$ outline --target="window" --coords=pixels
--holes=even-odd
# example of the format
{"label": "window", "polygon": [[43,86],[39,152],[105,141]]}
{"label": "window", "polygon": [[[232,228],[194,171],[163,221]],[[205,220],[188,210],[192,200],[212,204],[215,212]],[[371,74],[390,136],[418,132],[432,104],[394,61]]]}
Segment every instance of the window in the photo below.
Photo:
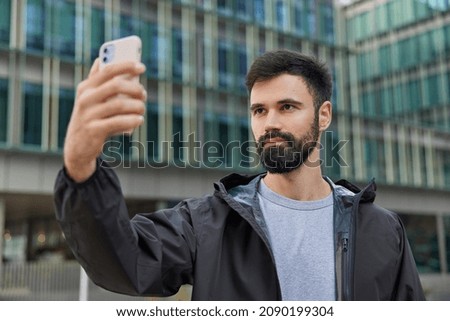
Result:
{"label": "window", "polygon": [[147,76],[152,77],[158,77],[158,33],[156,24],[143,22],[140,34],[142,39],[144,39],[142,45],[142,60],[146,67],[146,72]]}
{"label": "window", "polygon": [[254,0],[254,18],[257,23],[263,25],[265,22],[265,13],[264,0]]}
{"label": "window", "polygon": [[432,75],[424,79],[426,80],[425,81],[426,87],[427,92],[425,106],[431,106],[429,107],[437,106],[441,101],[440,96],[439,83],[439,79],[438,75]]}
{"label": "window", "polygon": [[229,136],[230,136],[229,130],[230,132],[231,118],[227,115],[218,115],[218,121],[219,119],[218,128],[218,136],[221,147],[222,146],[224,161],[225,165],[229,167],[232,166],[232,159],[233,161],[232,152],[232,148],[228,148],[233,146],[232,145],[228,145],[230,142]]}
{"label": "window", "polygon": [[182,107],[178,106],[173,106],[172,123],[172,134],[173,140],[172,145],[174,162],[175,164],[180,163],[183,159],[184,155],[183,150],[184,150],[183,141],[184,141],[183,136],[183,118]]}
{"label": "window", "polygon": [[295,1],[294,14],[294,25],[296,32],[300,35],[305,35],[306,33],[306,29],[304,25],[306,19],[304,17],[304,2],[302,1],[297,1],[296,3]]}
{"label": "window", "polygon": [[159,141],[158,136],[159,138],[158,131],[159,130],[158,123],[159,125],[158,118],[158,106],[156,103],[152,103],[148,102],[147,105],[146,122],[147,128],[147,156],[150,161],[155,161],[159,154]]}
{"label": "window", "polygon": [[24,89],[23,117],[22,140],[23,144],[30,145],[41,145],[42,127],[42,106],[43,100],[42,87],[43,86],[29,83],[24,83],[23,89]]}
{"label": "window", "polygon": [[62,1],[52,2],[52,30],[51,37],[52,49],[54,53],[59,55],[73,58],[75,55],[75,21],[76,15],[75,4]]}
{"label": "window", "polygon": [[404,223],[415,260],[420,273],[427,273],[440,272],[439,252],[438,245],[436,225],[436,220],[435,216],[415,215],[401,215],[401,218]]}
{"label": "window", "polygon": [[101,45],[105,40],[105,11],[94,7],[93,6],[91,16],[91,59],[94,60],[98,55],[98,51]]}
{"label": "window", "polygon": [[182,37],[182,33],[181,29],[173,28],[172,33],[172,76],[174,80],[182,81],[183,59],[183,50],[182,43],[183,45]]}
{"label": "window", "polygon": [[317,37],[316,18],[316,10],[315,5],[316,7],[316,3],[315,1],[312,1],[308,2],[307,20],[308,22],[308,32],[311,38],[315,38]]}
{"label": "window", "polygon": [[3,236],[3,258],[0,258],[5,262],[22,262],[26,261],[27,237],[27,233],[26,222],[23,220],[6,220],[5,227]]}
{"label": "window", "polygon": [[334,25],[333,12],[333,8],[331,3],[320,3],[319,5],[319,9],[320,19],[319,17],[320,25],[320,39],[328,43],[333,43],[334,39]]}
{"label": "window", "polygon": [[240,163],[238,164],[234,164],[235,166],[242,167],[249,167],[253,165],[252,163],[253,159],[251,157],[250,152],[250,148],[254,146],[253,142],[249,140],[249,121],[248,117],[241,117],[239,120],[240,150]]}
{"label": "window", "polygon": [[8,113],[8,81],[5,79],[0,79],[0,142],[6,142],[7,136],[7,127],[8,121],[7,123]]}
{"label": "window", "polygon": [[239,88],[244,94],[246,91],[246,87],[245,82],[247,71],[247,55],[245,47],[245,45],[241,45],[243,46],[239,46],[237,54],[238,56],[238,72],[239,84]]}
{"label": "window", "polygon": [[228,44],[224,41],[219,41],[218,46],[218,57],[219,79],[219,86],[228,87],[231,85],[231,76],[229,72],[230,66],[228,59],[228,53],[230,49]]}
{"label": "window", "polygon": [[61,148],[63,147],[65,137],[67,128],[71,115],[73,107],[74,101],[74,96],[75,94],[73,90],[64,89],[60,89],[59,96],[59,102],[58,125],[58,147]]}
{"label": "window", "polygon": [[217,0],[217,7],[219,12],[226,15],[231,15],[232,13],[232,0]]}
{"label": "window", "polygon": [[10,31],[10,17],[11,9],[10,7],[11,1],[4,1],[0,2],[0,43],[8,44],[9,43]]}
{"label": "window", "polygon": [[381,75],[385,75],[391,72],[392,68],[391,50],[391,46],[389,45],[385,45],[379,48],[379,66]]}
{"label": "window", "polygon": [[283,0],[278,0],[276,3],[276,25],[279,29],[283,30],[287,29],[288,25],[287,5],[285,4]]}
{"label": "window", "polygon": [[27,7],[26,11],[27,15],[26,24],[26,45],[27,49],[42,51],[44,50],[44,38],[45,30],[46,12],[44,4],[44,1],[36,0],[27,0]]}
{"label": "window", "polygon": [[136,34],[138,27],[138,23],[140,22],[133,17],[129,15],[121,15],[120,18],[120,37],[124,37]]}
{"label": "window", "polygon": [[248,0],[236,0],[236,13],[239,18],[246,20],[249,18],[248,12],[251,12],[248,10],[249,4]]}

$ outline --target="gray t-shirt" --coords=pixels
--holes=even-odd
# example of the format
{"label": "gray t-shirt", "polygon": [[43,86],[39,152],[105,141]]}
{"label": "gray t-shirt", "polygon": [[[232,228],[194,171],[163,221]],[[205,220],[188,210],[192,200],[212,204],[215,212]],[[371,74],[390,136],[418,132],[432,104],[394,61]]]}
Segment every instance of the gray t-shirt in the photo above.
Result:
{"label": "gray t-shirt", "polygon": [[289,199],[274,192],[261,180],[259,185],[258,194],[261,209],[267,228],[272,249],[274,254],[275,262],[280,283],[283,300],[308,301],[324,300],[331,301],[336,300],[335,281],[335,262],[333,234],[333,197],[332,193],[324,199],[313,201],[300,201]]}

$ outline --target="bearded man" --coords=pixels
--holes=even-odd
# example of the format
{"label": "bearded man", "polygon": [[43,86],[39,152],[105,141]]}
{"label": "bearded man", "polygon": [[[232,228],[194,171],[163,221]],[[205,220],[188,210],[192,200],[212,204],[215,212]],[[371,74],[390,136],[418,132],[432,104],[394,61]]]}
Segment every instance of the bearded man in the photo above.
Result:
{"label": "bearded man", "polygon": [[142,125],[146,94],[141,85],[121,76],[120,87],[116,76],[124,74],[138,75],[144,72],[144,66],[124,63],[100,70],[96,61],[88,78],[79,85],[72,118],[68,130],[64,152],[64,167],[59,174],[55,186],[56,215],[74,254],[94,283],[112,291],[133,295],[169,296],[176,293],[182,284],[193,284],[192,300],[423,300],[424,296],[415,264],[403,225],[397,215],[374,204],[375,186],[373,182],[361,190],[346,181],[335,183],[322,175],[320,164],[320,136],[329,126],[332,119],[332,82],[328,69],[313,57],[286,50],[278,50],[263,54],[254,61],[247,75],[247,85],[250,97],[251,126],[262,164],[267,171],[253,176],[231,174],[217,182],[211,195],[183,201],[174,207],[129,218],[119,181],[113,170],[102,164],[99,157],[105,138]]}

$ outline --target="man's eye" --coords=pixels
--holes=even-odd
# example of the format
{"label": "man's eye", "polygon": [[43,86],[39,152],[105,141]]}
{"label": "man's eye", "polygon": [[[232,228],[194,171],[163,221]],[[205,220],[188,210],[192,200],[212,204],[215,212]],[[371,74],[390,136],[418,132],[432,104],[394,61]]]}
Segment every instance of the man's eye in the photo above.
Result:
{"label": "man's eye", "polygon": [[283,105],[282,109],[286,110],[290,110],[294,109],[294,106],[293,106],[289,104],[284,104],[286,105]]}
{"label": "man's eye", "polygon": [[253,110],[253,114],[259,114],[263,113],[264,109],[262,108],[257,108]]}

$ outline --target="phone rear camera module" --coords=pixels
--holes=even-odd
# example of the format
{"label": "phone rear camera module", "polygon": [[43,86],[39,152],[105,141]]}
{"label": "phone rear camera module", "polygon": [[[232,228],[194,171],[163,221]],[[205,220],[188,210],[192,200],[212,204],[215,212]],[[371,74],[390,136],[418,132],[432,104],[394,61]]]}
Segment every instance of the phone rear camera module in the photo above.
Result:
{"label": "phone rear camera module", "polygon": [[109,63],[114,60],[115,50],[115,46],[112,44],[105,46],[102,51],[101,58],[102,62],[106,64],[107,63]]}

